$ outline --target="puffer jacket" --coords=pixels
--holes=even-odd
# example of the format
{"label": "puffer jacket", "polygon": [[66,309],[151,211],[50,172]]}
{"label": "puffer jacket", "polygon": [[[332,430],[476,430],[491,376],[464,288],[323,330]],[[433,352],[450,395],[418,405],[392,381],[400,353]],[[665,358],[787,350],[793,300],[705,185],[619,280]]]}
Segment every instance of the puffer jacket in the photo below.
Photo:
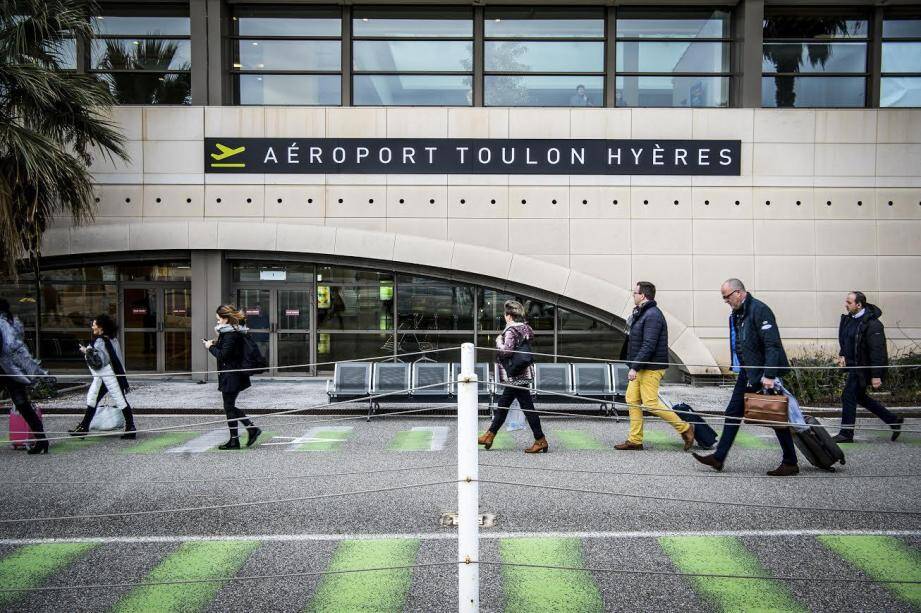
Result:
{"label": "puffer jacket", "polygon": [[248,333],[248,328],[244,326],[222,325],[216,328],[219,336],[216,342],[209,348],[209,352],[217,359],[219,372],[218,379],[218,390],[222,392],[234,393],[242,391],[251,387],[250,374],[246,372],[226,372],[230,371],[236,371],[242,368],[245,340],[243,335]]}
{"label": "puffer jacket", "polygon": [[530,384],[534,377],[534,367],[533,362],[524,371],[514,378],[510,378],[502,365],[501,361],[510,357],[515,350],[525,341],[531,342],[535,339],[533,329],[525,322],[516,322],[507,325],[496,341],[497,353],[497,359],[500,382],[506,382],[514,384]]}
{"label": "puffer jacket", "polygon": [[31,355],[24,339],[24,328],[20,320],[14,317],[12,323],[0,315],[0,369],[14,382],[26,385],[31,385],[37,382],[39,376],[48,374]]}
{"label": "puffer jacket", "polygon": [[629,368],[637,371],[644,370],[667,370],[668,354],[668,335],[667,324],[663,313],[657,306],[656,301],[650,300],[635,308],[630,319],[630,328],[628,337],[626,358]]}
{"label": "puffer jacket", "polygon": [[[857,372],[864,385],[868,385],[872,378],[884,379],[887,373],[888,355],[884,327],[880,319],[882,312],[878,306],[868,303],[865,307],[865,314],[859,318],[856,336],[854,340],[854,354],[856,358],[856,362],[847,366],[873,367],[857,369]],[[843,343],[845,325],[851,316],[843,313],[839,325],[839,342]],[[845,355],[842,347],[841,356]]]}

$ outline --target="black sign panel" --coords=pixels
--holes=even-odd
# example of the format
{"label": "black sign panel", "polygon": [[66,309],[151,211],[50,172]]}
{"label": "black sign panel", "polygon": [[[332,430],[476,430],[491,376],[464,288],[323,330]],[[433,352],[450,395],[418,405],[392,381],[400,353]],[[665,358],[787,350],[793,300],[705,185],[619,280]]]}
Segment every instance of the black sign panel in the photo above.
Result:
{"label": "black sign panel", "polygon": [[725,140],[608,140],[586,139],[563,140],[535,139],[361,139],[205,138],[205,172],[210,173],[279,173],[484,174],[705,175],[740,175],[741,142]]}

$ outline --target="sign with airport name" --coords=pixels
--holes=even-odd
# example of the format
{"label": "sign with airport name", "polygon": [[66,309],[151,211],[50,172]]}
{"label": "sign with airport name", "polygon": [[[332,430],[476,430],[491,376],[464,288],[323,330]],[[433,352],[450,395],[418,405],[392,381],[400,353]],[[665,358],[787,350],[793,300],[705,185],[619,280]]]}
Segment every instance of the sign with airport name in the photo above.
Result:
{"label": "sign with airport name", "polygon": [[206,173],[307,174],[377,174],[465,174],[668,175],[740,175],[741,142],[737,140],[667,140],[533,139],[313,138],[299,139],[260,138],[205,138],[205,169]]}

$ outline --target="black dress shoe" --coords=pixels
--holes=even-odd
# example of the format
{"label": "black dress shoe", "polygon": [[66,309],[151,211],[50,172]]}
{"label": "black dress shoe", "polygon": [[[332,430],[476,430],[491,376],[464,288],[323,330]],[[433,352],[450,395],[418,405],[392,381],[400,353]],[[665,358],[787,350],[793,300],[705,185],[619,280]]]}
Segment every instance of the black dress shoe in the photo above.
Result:
{"label": "black dress shoe", "polygon": [[842,443],[854,443],[853,436],[847,435],[843,433],[839,433],[832,438],[837,443],[841,444]]}
{"label": "black dress shoe", "polygon": [[790,465],[782,463],[779,467],[766,473],[769,476],[793,476],[799,474],[799,469],[797,465]]}
{"label": "black dress shoe", "polygon": [[37,440],[33,445],[28,448],[27,454],[32,455],[43,454],[47,454],[49,450],[49,444],[47,440]]}
{"label": "black dress shoe", "polygon": [[74,428],[68,431],[69,436],[85,436],[88,434],[88,430],[86,426],[81,423]]}
{"label": "black dress shoe", "polygon": [[218,446],[218,450],[239,450],[240,446],[239,437],[231,437],[227,442],[223,444]]}
{"label": "black dress shoe", "polygon": [[717,471],[722,471],[725,462],[720,461],[715,458],[715,454],[703,455],[696,453],[692,453],[693,457],[699,462],[708,466],[709,466]]}
{"label": "black dress shoe", "polygon": [[126,427],[126,430],[120,438],[126,440],[136,440],[136,429],[133,425],[129,427]]}
{"label": "black dress shoe", "polygon": [[901,434],[901,428],[904,421],[904,417],[898,417],[896,422],[895,422],[889,426],[893,431],[891,437],[891,441],[895,442]]}
{"label": "black dress shoe", "polygon": [[262,430],[260,428],[253,426],[254,427],[247,428],[248,438],[246,443],[246,447],[249,447],[253,445],[261,434],[262,434]]}

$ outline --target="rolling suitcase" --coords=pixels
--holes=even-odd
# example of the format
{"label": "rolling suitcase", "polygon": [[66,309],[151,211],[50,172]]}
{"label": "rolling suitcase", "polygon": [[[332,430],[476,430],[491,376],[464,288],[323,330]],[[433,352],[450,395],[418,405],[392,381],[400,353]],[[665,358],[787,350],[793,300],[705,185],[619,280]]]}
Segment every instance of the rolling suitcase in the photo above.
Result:
{"label": "rolling suitcase", "polygon": [[845,457],[842,450],[825,429],[819,420],[812,416],[803,417],[809,426],[809,430],[799,431],[792,428],[794,441],[799,450],[814,467],[833,472],[835,463],[840,462],[843,466],[845,462]]}
{"label": "rolling suitcase", "polygon": [[[15,407],[11,407],[9,415],[9,440],[15,449],[25,448],[29,445],[26,441],[32,438],[32,432],[25,420]],[[41,409],[33,404],[33,407],[40,420],[42,417]]]}
{"label": "rolling suitcase", "polygon": [[706,449],[710,449],[716,444],[717,436],[716,432],[710,427],[700,415],[696,414],[690,406],[684,403],[680,403],[673,406],[672,408],[681,419],[686,422],[691,424],[694,429],[694,438],[699,447]]}

